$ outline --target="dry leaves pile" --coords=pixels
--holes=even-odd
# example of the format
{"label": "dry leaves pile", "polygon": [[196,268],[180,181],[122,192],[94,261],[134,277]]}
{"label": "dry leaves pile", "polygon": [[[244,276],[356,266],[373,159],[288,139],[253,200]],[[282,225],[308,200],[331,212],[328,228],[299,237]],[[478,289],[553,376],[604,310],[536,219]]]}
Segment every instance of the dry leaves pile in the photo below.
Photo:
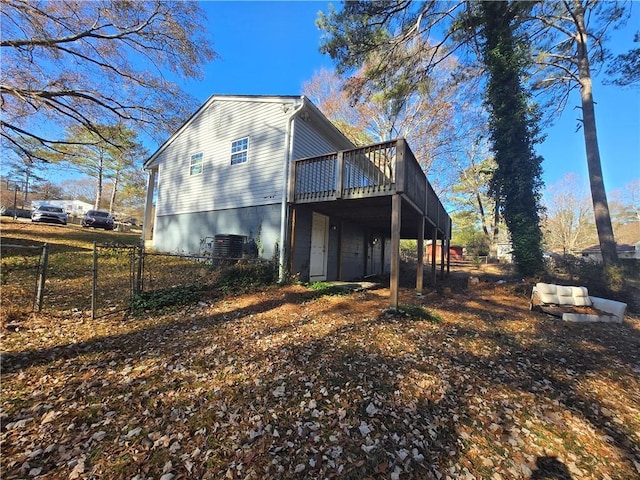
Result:
{"label": "dry leaves pile", "polygon": [[580,479],[628,479],[640,477],[640,318],[628,318],[624,325],[568,324],[528,310],[528,298],[507,284],[418,298],[409,291],[402,291],[404,303],[423,303],[438,321],[384,313],[389,293],[384,289],[323,297],[300,286],[269,289],[263,292],[208,302],[165,315],[124,321],[112,318],[90,321],[33,318],[20,331],[2,333],[2,478],[135,479],[225,478],[260,479],[520,479],[567,478]]}

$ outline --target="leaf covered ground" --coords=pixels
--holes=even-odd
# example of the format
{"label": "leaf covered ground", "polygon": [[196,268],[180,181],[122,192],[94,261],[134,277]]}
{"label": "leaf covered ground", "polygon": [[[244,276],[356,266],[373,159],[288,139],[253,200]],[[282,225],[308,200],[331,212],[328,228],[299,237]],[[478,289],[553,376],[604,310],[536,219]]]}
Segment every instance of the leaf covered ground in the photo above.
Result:
{"label": "leaf covered ground", "polygon": [[632,479],[640,477],[640,318],[628,315],[624,324],[570,324],[528,310],[530,286],[517,283],[483,283],[474,288],[459,283],[418,298],[409,290],[401,290],[403,304],[414,305],[406,316],[386,312],[389,291],[385,288],[330,295],[301,286],[272,287],[257,293],[206,300],[192,306],[137,318],[107,317],[96,320],[39,316],[26,320],[19,330],[2,332],[1,450],[3,479],[182,479],[186,478],[271,479]]}

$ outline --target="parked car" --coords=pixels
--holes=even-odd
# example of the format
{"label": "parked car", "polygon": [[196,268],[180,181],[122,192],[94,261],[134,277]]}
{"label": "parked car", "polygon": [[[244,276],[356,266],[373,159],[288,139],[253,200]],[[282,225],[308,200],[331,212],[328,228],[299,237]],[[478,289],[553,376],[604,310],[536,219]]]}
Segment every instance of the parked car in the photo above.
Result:
{"label": "parked car", "polygon": [[63,225],[67,225],[67,214],[61,207],[46,205],[39,205],[31,214],[31,222],[42,222],[59,223]]}
{"label": "parked car", "polygon": [[85,215],[82,222],[82,227],[102,228],[106,230],[113,230],[115,223],[113,217],[111,217],[107,211],[95,210],[89,210]]}

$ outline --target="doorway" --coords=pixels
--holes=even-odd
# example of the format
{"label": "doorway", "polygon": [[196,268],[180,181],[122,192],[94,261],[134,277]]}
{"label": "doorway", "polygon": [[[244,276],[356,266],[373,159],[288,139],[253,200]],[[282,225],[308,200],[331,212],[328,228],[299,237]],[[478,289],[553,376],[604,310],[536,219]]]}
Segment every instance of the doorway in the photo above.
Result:
{"label": "doorway", "polygon": [[314,212],[312,216],[312,222],[311,243],[309,273],[310,281],[323,281],[327,279],[327,269],[329,222],[329,217]]}

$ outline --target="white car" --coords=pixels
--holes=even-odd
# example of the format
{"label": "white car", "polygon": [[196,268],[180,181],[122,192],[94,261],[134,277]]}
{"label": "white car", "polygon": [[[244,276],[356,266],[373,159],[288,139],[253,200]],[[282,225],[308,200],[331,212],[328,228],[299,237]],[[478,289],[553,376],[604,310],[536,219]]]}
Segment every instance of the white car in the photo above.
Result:
{"label": "white car", "polygon": [[67,225],[67,213],[60,207],[53,206],[47,205],[40,205],[32,212],[31,217],[31,222],[38,222],[59,223],[63,225]]}

